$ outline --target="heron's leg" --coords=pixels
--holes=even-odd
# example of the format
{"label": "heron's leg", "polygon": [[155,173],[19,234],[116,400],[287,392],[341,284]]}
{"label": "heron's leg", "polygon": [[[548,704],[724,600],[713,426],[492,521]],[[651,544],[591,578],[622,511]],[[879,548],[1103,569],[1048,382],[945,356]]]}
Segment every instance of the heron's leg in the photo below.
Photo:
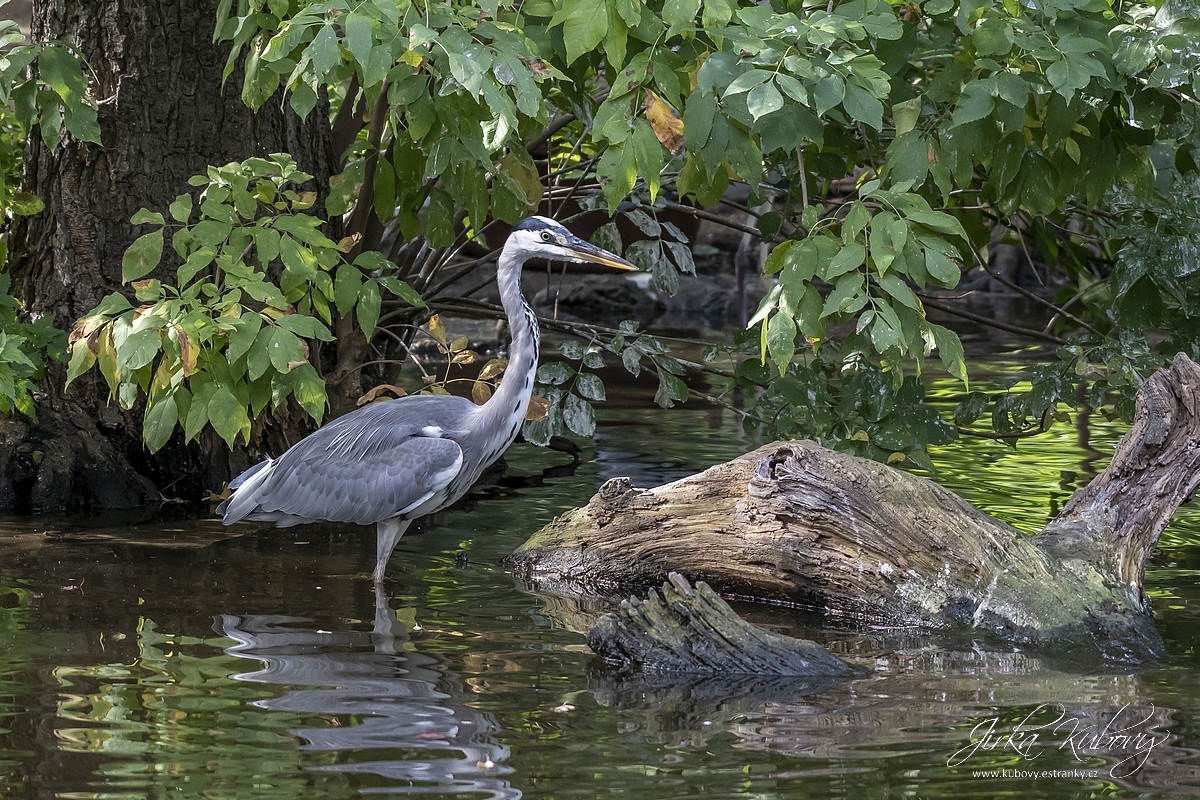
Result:
{"label": "heron's leg", "polygon": [[386,570],[386,566],[397,543],[412,520],[390,519],[382,521],[377,524],[377,562],[373,577],[375,584],[382,584]]}
{"label": "heron's leg", "polygon": [[376,599],[375,620],[373,631],[374,635],[374,645],[376,653],[396,655],[407,638],[407,632],[403,625],[399,622],[394,611],[389,608],[389,599],[384,586],[381,582],[377,582],[375,588]]}

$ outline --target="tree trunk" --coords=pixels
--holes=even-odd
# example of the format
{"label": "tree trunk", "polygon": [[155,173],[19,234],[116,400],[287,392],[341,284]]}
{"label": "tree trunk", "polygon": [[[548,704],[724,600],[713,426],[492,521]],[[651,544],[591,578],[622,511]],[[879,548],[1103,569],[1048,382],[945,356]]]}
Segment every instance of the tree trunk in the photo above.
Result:
{"label": "tree trunk", "polygon": [[512,557],[525,581],[537,589],[560,594],[621,593],[658,583],[671,570],[706,582],[719,592],[794,603],[868,624],[966,628],[1055,653],[1129,664],[1162,657],[1163,647],[1141,588],[1145,561],[1175,509],[1193,495],[1200,484],[1200,367],[1181,353],[1170,368],[1153,375],[1139,393],[1136,419],[1105,471],[1077,494],[1038,537],[1025,536],[928,480],[873,462],[836,453],[809,442],[778,442],[684,480],[644,492],[625,479],[609,480],[587,506],[562,516],[527,541]]}
{"label": "tree trunk", "polygon": [[[189,191],[188,178],[204,171],[206,166],[286,151],[323,186],[336,167],[324,103],[303,122],[275,97],[257,114],[242,105],[238,72],[222,87],[222,73],[228,49],[211,41],[218,0],[182,4],[135,0],[80,2],[44,0],[34,8],[33,35],[36,40],[61,39],[77,47],[94,76],[103,146],[66,139],[49,151],[35,132],[26,152],[25,187],[45,200],[45,212],[16,222],[11,235],[13,291],[31,316],[52,315],[58,327],[67,329],[109,292],[121,289],[121,254],[138,234],[128,220],[140,206],[163,211],[177,195]],[[63,392],[64,367],[52,368],[38,400],[39,423],[13,418],[0,421],[0,438],[7,446],[0,454],[0,511],[43,511],[77,507],[131,507],[159,497],[158,491],[198,499],[205,488],[218,486],[230,475],[227,453],[215,435],[185,447],[180,435],[153,457],[142,446],[139,411],[124,414],[108,403],[106,384],[93,371]],[[166,265],[159,277],[173,278],[173,264]]]}

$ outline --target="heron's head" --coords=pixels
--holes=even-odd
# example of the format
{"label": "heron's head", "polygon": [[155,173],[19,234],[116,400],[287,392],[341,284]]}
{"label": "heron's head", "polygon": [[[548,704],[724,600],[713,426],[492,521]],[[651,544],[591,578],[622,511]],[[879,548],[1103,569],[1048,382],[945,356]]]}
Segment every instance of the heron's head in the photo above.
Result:
{"label": "heron's head", "polygon": [[517,248],[524,256],[567,261],[594,263],[622,270],[637,270],[636,266],[625,260],[576,236],[555,220],[540,216],[532,216],[526,218],[515,226],[505,248]]}

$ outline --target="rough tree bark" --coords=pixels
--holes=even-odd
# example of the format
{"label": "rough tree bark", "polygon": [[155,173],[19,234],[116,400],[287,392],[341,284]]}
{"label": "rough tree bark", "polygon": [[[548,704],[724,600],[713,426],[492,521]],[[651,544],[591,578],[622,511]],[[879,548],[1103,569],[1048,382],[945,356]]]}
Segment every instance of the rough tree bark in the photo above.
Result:
{"label": "rough tree bark", "polygon": [[[324,103],[303,122],[274,98],[256,114],[241,104],[241,76],[235,72],[223,88],[221,75],[228,49],[211,41],[218,0],[171,4],[149,0],[103,0],[85,3],[45,0],[35,6],[32,33],[36,40],[61,39],[76,45],[94,76],[103,146],[81,143],[69,137],[51,152],[33,135],[26,154],[25,187],[45,200],[45,212],[17,222],[11,235],[13,291],[33,316],[52,315],[58,326],[67,329],[105,295],[120,288],[121,255],[137,234],[127,220],[141,206],[162,211],[205,166],[286,151],[323,186],[336,165]],[[108,404],[106,384],[95,372],[75,382],[69,392],[62,392],[64,369],[52,370],[38,399],[39,423],[16,418],[0,419],[0,511],[45,511],[76,507],[133,507],[159,497],[159,488],[173,496],[199,498],[206,487],[217,486],[229,475],[226,450],[215,436],[186,448],[178,437],[152,458],[141,444],[140,413],[123,414]]]}
{"label": "rough tree bark", "polygon": [[609,480],[587,506],[564,515],[533,536],[511,558],[529,585],[557,594],[621,593],[658,583],[672,570],[709,583],[717,591],[794,603],[872,624],[963,628],[1060,654],[1129,664],[1160,658],[1164,652],[1142,586],[1145,562],[1175,509],[1193,495],[1200,484],[1200,367],[1180,353],[1171,367],[1153,375],[1139,393],[1135,423],[1119,444],[1109,467],[1075,496],[1041,534],[1032,538],[986,515],[931,481],[873,462],[835,453],[810,442],[777,442],[692,477],[648,491],[635,490],[627,479]]}

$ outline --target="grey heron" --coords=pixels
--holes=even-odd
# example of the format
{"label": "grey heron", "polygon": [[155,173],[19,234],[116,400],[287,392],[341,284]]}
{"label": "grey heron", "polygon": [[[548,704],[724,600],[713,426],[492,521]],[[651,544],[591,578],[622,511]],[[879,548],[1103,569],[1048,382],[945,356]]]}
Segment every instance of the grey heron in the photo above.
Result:
{"label": "grey heron", "polygon": [[368,405],[341,417],[304,438],[281,455],[255,465],[229,483],[233,493],[217,509],[226,526],[242,520],[270,521],[281,527],[317,521],[348,522],[377,525],[377,563],[372,578],[381,585],[393,549],[413,519],[447,507],[467,492],[486,467],[500,457],[519,433],[531,398],[538,359],[540,336],[536,318],[521,293],[520,278],[523,263],[533,257],[599,264],[623,270],[637,269],[632,263],[576,237],[554,220],[534,215],[516,225],[501,251],[497,268],[497,284],[512,336],[508,365],[499,388],[483,406],[453,395],[416,395]]}

